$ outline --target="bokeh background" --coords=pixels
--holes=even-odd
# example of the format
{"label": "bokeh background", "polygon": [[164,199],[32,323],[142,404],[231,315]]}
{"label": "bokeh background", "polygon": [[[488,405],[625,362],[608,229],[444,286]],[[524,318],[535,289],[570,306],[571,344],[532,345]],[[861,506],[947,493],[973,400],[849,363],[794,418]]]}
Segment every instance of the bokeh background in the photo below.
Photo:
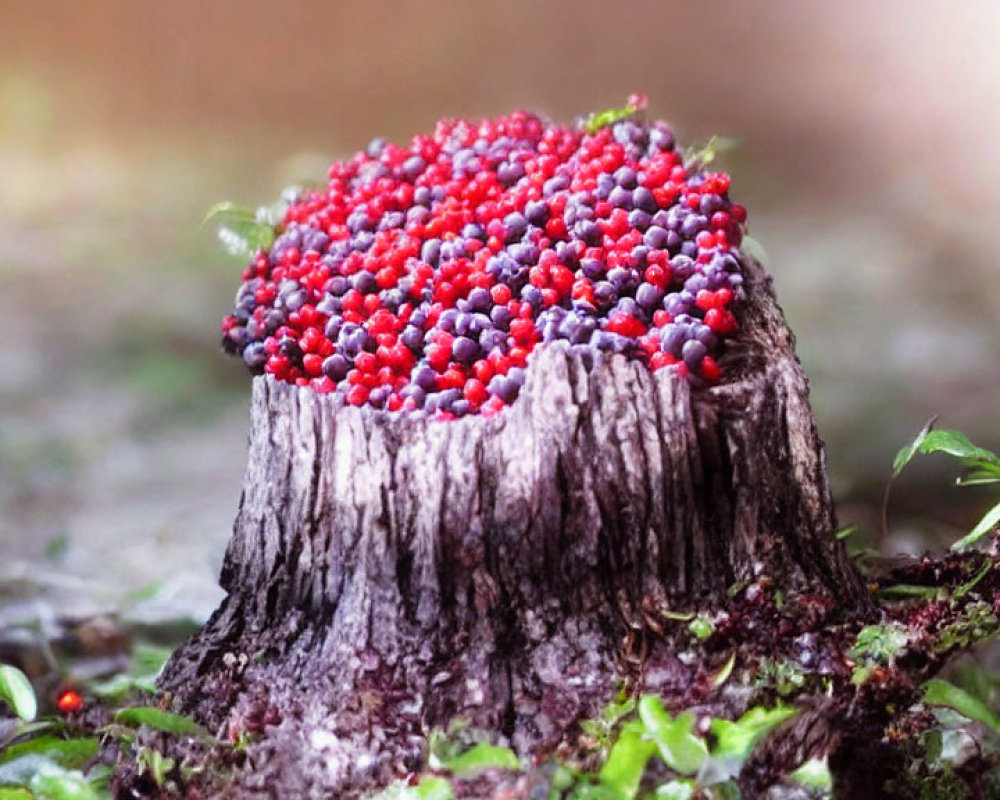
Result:
{"label": "bokeh background", "polygon": [[0,627],[28,618],[114,609],[136,623],[203,618],[220,599],[215,581],[239,495],[248,420],[249,378],[218,350],[218,319],[228,310],[242,264],[225,255],[200,219],[216,200],[268,204],[286,184],[322,177],[330,160],[349,155],[377,134],[403,141],[447,115],[492,115],[523,107],[566,121],[592,110],[620,105],[630,92],[646,93],[652,114],[668,119],[687,143],[720,134],[741,139],[721,163],[734,176],[732,196],[750,208],[751,235],[764,245],[812,387],[843,523],[859,522],[858,542],[897,551],[944,546],[978,519],[990,497],[950,486],[955,467],[942,458],[918,463],[894,488],[888,536],[881,536],[878,509],[893,454],[934,414],[987,447],[1000,447],[1000,59],[996,54],[1000,7],[994,0],[923,2],[844,0],[836,3],[722,2],[399,2],[70,0],[0,0]]}

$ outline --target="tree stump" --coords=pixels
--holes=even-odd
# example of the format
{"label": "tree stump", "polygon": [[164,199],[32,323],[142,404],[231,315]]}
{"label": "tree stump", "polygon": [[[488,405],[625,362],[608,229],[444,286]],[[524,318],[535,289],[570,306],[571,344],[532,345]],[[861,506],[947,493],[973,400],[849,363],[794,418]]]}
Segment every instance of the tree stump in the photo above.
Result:
{"label": "tree stump", "polygon": [[867,591],[834,533],[836,524],[821,444],[808,400],[808,386],[767,274],[748,259],[740,332],[722,359],[725,383],[700,388],[666,370],[653,373],[641,362],[555,343],[538,348],[529,363],[525,386],[513,405],[497,416],[443,421],[341,405],[335,398],[263,377],[254,379],[249,456],[244,489],[220,582],[229,594],[206,626],[171,658],[159,683],[188,711],[217,729],[267,732],[255,749],[259,786],[280,787],[280,796],[346,796],[420,766],[426,732],[459,717],[504,736],[521,755],[546,754],[613,697],[627,671],[618,656],[633,619],[644,608],[709,608],[723,605],[730,585],[765,574],[787,591],[822,587],[837,594],[849,614],[867,606]]}

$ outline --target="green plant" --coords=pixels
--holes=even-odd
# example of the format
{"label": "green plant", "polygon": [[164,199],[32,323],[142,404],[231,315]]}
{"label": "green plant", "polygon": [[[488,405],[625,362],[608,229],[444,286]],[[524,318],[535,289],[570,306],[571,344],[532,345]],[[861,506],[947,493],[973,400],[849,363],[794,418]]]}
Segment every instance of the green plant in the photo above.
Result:
{"label": "green plant", "polygon": [[6,702],[20,719],[27,722],[33,721],[37,713],[37,702],[34,692],[28,679],[22,671],[12,665],[0,665],[0,699]]}
{"label": "green plant", "polygon": [[0,697],[7,702],[22,721],[15,729],[0,752],[0,800],[43,798],[51,800],[102,800],[107,796],[104,790],[105,771],[101,769],[90,770],[88,775],[84,770],[97,751],[98,741],[93,737],[67,737],[67,726],[59,719],[44,719],[34,722],[38,705],[34,691],[26,676],[18,669],[9,665],[0,665]]}
{"label": "green plant", "polygon": [[846,652],[856,663],[851,679],[854,684],[863,684],[876,668],[883,666],[893,666],[895,657],[904,651],[909,642],[909,635],[904,627],[896,622],[866,626],[859,631],[854,645]]}
{"label": "green plant", "polygon": [[617,698],[606,706],[601,715],[593,719],[584,721],[581,725],[582,730],[593,742],[602,760],[606,758],[615,740],[616,733],[622,721],[634,712],[636,707],[636,702],[634,697],[623,693]]}
{"label": "green plant", "polygon": [[271,205],[259,207],[255,210],[229,201],[223,201],[212,206],[205,215],[203,225],[210,223],[218,223],[218,236],[223,245],[231,254],[243,257],[250,257],[260,250],[268,248],[274,241],[276,234],[276,228],[281,222],[288,207],[302,191],[301,186],[290,186],[282,192],[280,200]]}
{"label": "green plant", "polygon": [[484,742],[480,742],[467,749],[457,751],[453,749],[432,746],[428,762],[431,769],[445,771],[462,778],[473,777],[483,771],[490,769],[519,770],[521,765],[515,753],[509,748]]}
{"label": "green plant", "polygon": [[[635,716],[625,719],[607,757],[595,774],[582,774],[563,782],[552,796],[574,800],[634,800],[639,797],[678,800],[697,797],[721,799],[739,797],[739,791],[734,779],[759,741],[777,726],[795,714],[795,708],[780,705],[773,708],[753,707],[735,721],[720,719],[705,720],[699,725],[694,713],[689,710],[672,717],[657,696],[645,695],[637,702]],[[656,785],[654,794],[642,794],[651,774],[650,762],[655,758],[676,777]],[[617,716],[620,703],[609,716]]]}
{"label": "green plant", "polygon": [[964,690],[944,680],[938,679],[932,679],[923,684],[922,689],[924,703],[929,706],[942,706],[950,708],[967,718],[981,723],[994,733],[1000,735],[1000,719],[979,700]]}
{"label": "green plant", "polygon": [[758,667],[757,685],[772,687],[781,697],[787,697],[801,690],[806,686],[808,679],[808,672],[796,661],[789,659],[781,660],[763,659]]}
{"label": "green plant", "polygon": [[939,635],[938,640],[934,648],[937,653],[945,653],[956,648],[965,648],[991,637],[998,631],[998,620],[992,609],[991,605],[982,601],[977,601],[966,605],[959,617],[943,628]]}
{"label": "green plant", "polygon": [[[883,519],[888,499],[889,487],[916,454],[943,453],[959,459],[965,473],[956,479],[956,485],[961,487],[991,485],[1000,485],[1000,456],[993,452],[975,445],[963,434],[953,430],[932,428],[936,419],[932,419],[922,428],[913,441],[899,450],[893,462],[891,480],[887,486],[883,506]],[[1000,500],[984,514],[968,534],[954,543],[951,549],[964,550],[979,542],[982,538],[1000,524]]]}
{"label": "green plant", "polygon": [[454,792],[450,781],[443,777],[431,775],[424,775],[414,787],[401,782],[394,783],[384,790],[371,797],[370,800],[453,800]]}
{"label": "green plant", "polygon": [[[119,741],[125,753],[131,753],[140,774],[149,774],[156,786],[164,787],[168,774],[178,766],[175,760],[154,749],[135,745],[137,730],[142,727],[168,734],[193,737],[209,745],[221,745],[190,718],[149,706],[125,706],[114,711],[113,722],[86,735],[81,735],[81,726],[58,717],[44,716],[37,718],[38,702],[32,685],[21,671],[9,665],[0,665],[0,699],[9,704],[20,720],[0,743],[0,800],[29,800],[35,798],[57,800],[104,800],[107,796],[108,766],[94,763],[102,739]],[[151,675],[157,671],[166,653],[160,647],[137,652],[131,674],[122,674],[104,685],[106,699],[120,701],[134,690],[146,690]]]}

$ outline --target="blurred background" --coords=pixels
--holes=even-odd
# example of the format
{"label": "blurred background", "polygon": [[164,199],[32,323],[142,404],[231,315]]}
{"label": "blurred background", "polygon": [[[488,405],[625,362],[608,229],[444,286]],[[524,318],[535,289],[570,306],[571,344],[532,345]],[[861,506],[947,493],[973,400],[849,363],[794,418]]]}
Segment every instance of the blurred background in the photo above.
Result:
{"label": "blurred background", "polygon": [[722,156],[737,201],[749,206],[751,235],[762,244],[808,373],[843,523],[859,523],[856,541],[895,551],[944,546],[977,521],[990,495],[951,487],[954,465],[931,457],[913,465],[893,489],[888,538],[879,535],[878,510],[893,454],[934,414],[988,448],[1000,448],[1000,57],[1000,4],[987,0],[951,2],[727,3],[549,1],[394,3],[102,0],[89,2],[0,0],[0,571],[0,627],[30,618],[117,610],[134,624],[204,619],[221,597],[215,581],[239,497],[248,425],[249,379],[240,364],[219,354],[218,321],[228,310],[243,265],[227,256],[200,220],[216,200],[269,204],[286,184],[323,177],[329,160],[347,156],[378,134],[405,141],[443,116],[497,115],[523,106],[562,121],[621,103],[631,91],[648,94],[652,114],[668,120],[689,144],[716,134],[740,138],[739,148]]}

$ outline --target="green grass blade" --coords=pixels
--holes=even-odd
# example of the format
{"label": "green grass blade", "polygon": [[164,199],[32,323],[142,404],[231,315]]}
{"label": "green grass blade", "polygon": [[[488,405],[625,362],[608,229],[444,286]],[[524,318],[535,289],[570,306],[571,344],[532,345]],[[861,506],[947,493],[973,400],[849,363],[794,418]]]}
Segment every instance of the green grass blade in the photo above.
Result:
{"label": "green grass blade", "polygon": [[953,544],[951,549],[958,551],[966,549],[975,544],[998,525],[1000,525],[1000,502],[990,509],[968,535]]}

